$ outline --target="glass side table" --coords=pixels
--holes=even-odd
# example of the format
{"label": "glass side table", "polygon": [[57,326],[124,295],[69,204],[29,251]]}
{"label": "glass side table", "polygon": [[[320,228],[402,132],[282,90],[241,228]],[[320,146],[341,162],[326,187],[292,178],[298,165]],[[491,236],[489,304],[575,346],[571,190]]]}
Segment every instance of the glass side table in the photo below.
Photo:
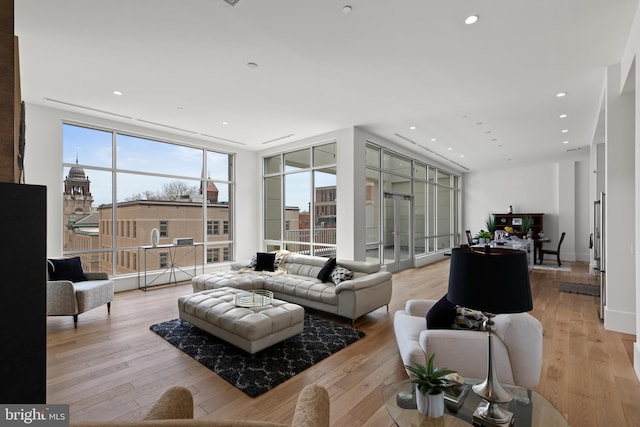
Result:
{"label": "glass side table", "polygon": [[[415,403],[415,385],[408,381],[389,384],[382,389],[383,399],[386,409],[397,426],[402,427],[458,427],[474,425],[472,421],[472,415],[481,400],[469,387],[468,391],[457,404],[445,399],[445,415],[438,418],[428,418],[417,411]],[[506,386],[507,389],[513,393],[514,399],[503,407],[514,414],[513,427],[569,427],[568,422],[552,403],[540,394],[532,390],[514,386]],[[471,385],[482,381],[477,379],[467,378],[465,384]]]}

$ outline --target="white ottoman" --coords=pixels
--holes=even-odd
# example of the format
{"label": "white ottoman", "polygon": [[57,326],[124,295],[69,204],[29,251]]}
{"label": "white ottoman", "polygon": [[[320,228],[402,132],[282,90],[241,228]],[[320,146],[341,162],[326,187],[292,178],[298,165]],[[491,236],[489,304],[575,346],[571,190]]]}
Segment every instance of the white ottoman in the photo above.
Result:
{"label": "white ottoman", "polygon": [[234,296],[248,291],[227,287],[217,289],[207,290],[179,297],[178,302],[180,320],[187,321],[201,329],[242,349],[252,354],[302,332],[304,325],[304,309],[299,305],[275,299],[269,305],[247,308],[234,305]]}

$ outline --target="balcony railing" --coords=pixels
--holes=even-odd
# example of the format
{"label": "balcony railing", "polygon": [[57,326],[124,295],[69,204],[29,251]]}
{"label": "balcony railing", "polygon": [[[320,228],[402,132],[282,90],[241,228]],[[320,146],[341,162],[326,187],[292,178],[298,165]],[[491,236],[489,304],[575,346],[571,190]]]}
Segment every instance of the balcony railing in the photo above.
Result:
{"label": "balcony railing", "polygon": [[[336,228],[315,228],[313,243],[318,244],[336,244]],[[311,242],[310,237],[313,230],[307,229],[298,229],[294,230],[286,230],[285,235],[285,241],[304,242]]]}

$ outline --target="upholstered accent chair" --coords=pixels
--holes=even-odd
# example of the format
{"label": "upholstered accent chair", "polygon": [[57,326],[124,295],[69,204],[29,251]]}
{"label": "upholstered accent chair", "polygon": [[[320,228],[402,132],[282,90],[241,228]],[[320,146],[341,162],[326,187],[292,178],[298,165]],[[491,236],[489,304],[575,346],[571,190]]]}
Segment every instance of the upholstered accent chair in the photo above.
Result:
{"label": "upholstered accent chair", "polygon": [[50,259],[47,274],[47,316],[73,316],[74,325],[77,329],[78,315],[92,309],[106,304],[108,313],[110,315],[110,306],[114,296],[114,282],[110,280],[107,273],[101,272],[84,272],[80,269],[75,276],[68,276],[66,281],[52,272],[53,264]]}
{"label": "upholstered accent chair", "polygon": [[[487,333],[480,330],[426,329],[426,315],[436,302],[436,300],[408,300],[404,309],[396,312],[394,318],[394,329],[398,347],[404,365],[426,364],[428,355],[435,353],[435,365],[441,367],[447,367],[458,372],[461,376],[481,379],[486,378],[488,363],[487,356],[488,344]],[[494,345],[495,368],[500,382],[530,388],[535,387],[539,381],[542,363],[542,327],[539,321],[527,313],[497,315],[494,319],[496,330],[493,341]]]}
{"label": "upholstered accent chair", "polygon": [[[143,420],[133,421],[129,420],[107,421],[70,421],[70,427],[151,427],[160,426],[183,427],[286,427],[285,424],[270,422],[242,420],[228,420],[192,419],[194,412],[193,396],[188,389],[178,386],[173,386],[167,390],[153,406]],[[300,427],[328,427],[330,423],[330,401],[326,389],[318,385],[311,384],[304,387],[299,394],[291,426]]]}

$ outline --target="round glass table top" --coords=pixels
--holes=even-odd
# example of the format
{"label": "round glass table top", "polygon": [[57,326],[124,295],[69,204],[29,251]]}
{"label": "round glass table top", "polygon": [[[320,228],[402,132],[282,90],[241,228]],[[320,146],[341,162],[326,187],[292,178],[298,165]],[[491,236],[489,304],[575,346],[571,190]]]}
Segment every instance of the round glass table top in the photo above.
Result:
{"label": "round glass table top", "polygon": [[[415,401],[415,386],[409,381],[389,384],[383,388],[383,398],[386,409],[393,420],[399,427],[453,427],[473,425],[473,412],[483,400],[472,391],[471,385],[481,382],[482,380],[467,378],[464,386],[459,387],[456,391],[457,396],[447,395],[445,401],[445,415],[438,418],[428,418],[417,411]],[[514,386],[505,386],[514,396],[512,401],[501,406],[514,414],[512,427],[566,427],[570,425],[556,407],[540,394],[532,390]]]}

